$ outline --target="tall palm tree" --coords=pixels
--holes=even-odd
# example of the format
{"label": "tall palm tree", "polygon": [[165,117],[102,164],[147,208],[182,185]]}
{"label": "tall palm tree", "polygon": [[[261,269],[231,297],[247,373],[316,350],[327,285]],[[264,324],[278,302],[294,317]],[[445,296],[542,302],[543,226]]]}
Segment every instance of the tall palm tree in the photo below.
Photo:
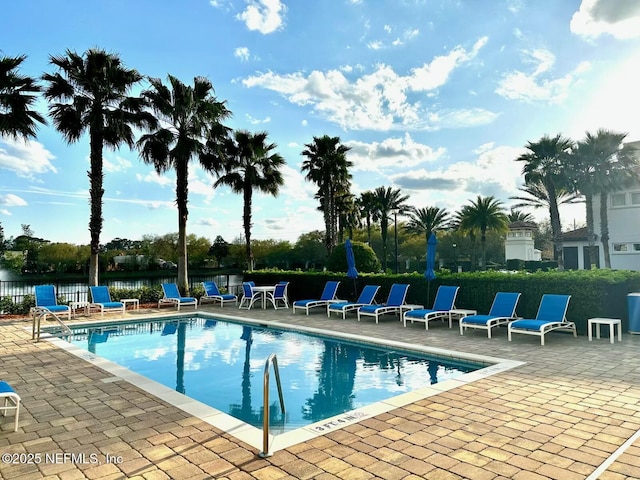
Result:
{"label": "tall palm tree", "polygon": [[169,86],[165,86],[160,79],[155,78],[149,79],[150,88],[142,92],[142,96],[149,104],[158,121],[158,125],[150,129],[149,133],[142,135],[137,143],[143,161],[148,164],[152,164],[159,175],[173,168],[176,173],[176,201],[178,213],[178,286],[185,295],[189,290],[187,264],[187,235],[186,231],[188,216],[188,167],[191,160],[196,157],[204,169],[211,170],[218,167],[218,158],[210,154],[207,142],[214,144],[226,135],[228,129],[221,122],[230,116],[230,112],[226,107],[225,102],[219,102],[214,95],[214,88],[207,78],[195,77],[193,86],[186,85],[174,76],[168,75]]}
{"label": "tall palm tree", "polygon": [[228,185],[234,193],[242,193],[244,202],[243,223],[245,238],[245,247],[248,270],[253,270],[254,259],[251,246],[251,237],[252,199],[254,189],[266,193],[276,196],[284,182],[280,169],[285,163],[284,158],[278,154],[271,152],[278,147],[273,143],[266,143],[268,133],[262,132],[254,134],[240,129],[222,142],[222,161],[216,171],[222,174],[213,186]]}
{"label": "tall palm tree", "polygon": [[480,233],[481,249],[481,269],[486,269],[486,232],[490,230],[503,231],[507,229],[508,221],[507,215],[504,212],[501,201],[497,200],[492,196],[484,197],[478,196],[475,201],[470,201],[470,204],[464,205],[458,215],[458,222],[459,228],[463,231],[474,231]]}
{"label": "tall palm tree", "polygon": [[345,192],[345,193],[338,195],[336,199],[336,205],[338,213],[338,236],[337,241],[343,244],[345,229],[350,239],[353,237],[353,229],[359,226],[359,221],[358,208],[355,197],[352,193]]}
{"label": "tall palm tree", "polygon": [[338,221],[339,213],[336,201],[337,196],[349,193],[351,176],[349,172],[352,162],[347,159],[346,154],[351,148],[341,144],[339,137],[331,137],[325,135],[321,137],[313,137],[313,142],[305,145],[302,155],[308,158],[302,164],[301,170],[306,173],[306,179],[314,183],[318,186],[316,197],[320,202],[320,208],[323,212],[325,227],[325,244],[329,254],[337,244]]}
{"label": "tall palm tree", "polygon": [[566,170],[563,165],[573,146],[572,140],[558,134],[554,137],[544,136],[536,142],[528,142],[526,146],[527,151],[515,160],[525,163],[522,170],[527,185],[534,184],[541,184],[546,191],[549,206],[550,220],[553,234],[554,250],[554,255],[558,263],[558,270],[564,270],[562,235],[562,229],[558,204],[558,194],[561,189],[568,189],[568,181],[566,177]]}
{"label": "tall palm tree", "polygon": [[601,240],[603,247],[605,268],[611,268],[609,242],[608,213],[608,194],[623,188],[638,176],[637,168],[638,162],[633,150],[623,144],[627,134],[604,129],[600,129],[594,134],[587,131],[584,139],[578,142],[571,158],[569,171],[576,190],[585,195],[586,205],[586,216],[588,232],[590,253],[590,259],[594,259],[595,251],[594,215],[593,208],[593,197],[598,193],[600,197],[600,214]]}
{"label": "tall palm tree", "polygon": [[27,56],[22,55],[17,57],[0,57],[0,135],[6,135],[16,139],[20,137],[25,138],[35,137],[38,123],[46,124],[44,117],[32,109],[36,99],[36,94],[42,90],[34,78],[20,74],[18,69]]}
{"label": "tall palm tree", "polygon": [[100,249],[100,236],[103,224],[102,210],[103,186],[103,147],[115,149],[124,143],[130,147],[135,146],[133,128],[142,128],[156,124],[153,116],[144,112],[144,100],[128,95],[132,88],[142,80],[142,75],[135,70],[126,68],[118,56],[99,49],[89,49],[82,56],[68,49],[63,56],[50,56],[50,63],[59,70],[52,74],[44,74],[42,78],[48,83],[43,96],[50,102],[49,113],[56,128],[69,144],[78,141],[86,130],[89,134],[90,150],[90,169],[88,174],[90,182],[90,255],[89,285],[98,285],[98,257]]}
{"label": "tall palm tree", "polygon": [[401,194],[401,190],[390,187],[378,187],[373,192],[375,204],[375,214],[380,221],[382,244],[382,265],[383,271],[386,271],[387,265],[387,241],[390,216],[393,212],[403,212],[407,207],[405,203],[409,197]]}
{"label": "tall palm tree", "polygon": [[404,229],[409,233],[415,235],[424,235],[427,242],[432,232],[446,229],[449,227],[450,215],[446,209],[437,207],[429,207],[425,208],[412,208],[407,211],[409,221],[405,224]]}
{"label": "tall palm tree", "polygon": [[371,247],[371,232],[372,222],[377,221],[376,212],[376,205],[375,196],[372,191],[366,191],[361,193],[358,199],[358,205],[360,209],[360,216],[365,220],[367,232],[367,242]]}

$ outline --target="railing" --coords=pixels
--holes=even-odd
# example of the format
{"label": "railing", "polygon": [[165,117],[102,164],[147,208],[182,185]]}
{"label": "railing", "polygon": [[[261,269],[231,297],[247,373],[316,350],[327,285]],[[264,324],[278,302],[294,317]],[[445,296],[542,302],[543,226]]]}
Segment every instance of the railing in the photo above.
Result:
{"label": "railing", "polygon": [[36,307],[32,311],[32,317],[33,321],[32,326],[32,338],[39,342],[40,338],[41,328],[41,323],[42,319],[49,315],[53,317],[60,326],[64,335],[71,335],[72,333],[71,329],[53,312]]}
{"label": "railing", "polygon": [[[35,285],[44,284],[53,284],[58,295],[64,297],[67,302],[79,302],[88,301],[88,283],[84,282],[59,280],[53,281],[41,281],[5,280],[0,282],[0,298],[9,298],[15,303],[21,303],[27,295],[33,295]],[[145,277],[126,279],[110,279],[101,281],[101,285],[105,285],[114,288],[139,288],[145,286],[155,286],[164,283],[176,282],[176,277],[170,274],[165,277]],[[237,293],[241,290],[242,276],[227,274],[214,274],[212,275],[196,275],[190,276],[190,287],[192,288],[204,281],[216,281],[219,287],[224,287],[231,293]]]}
{"label": "railing", "polygon": [[273,456],[269,449],[269,377],[269,367],[271,363],[273,366],[280,403],[282,414],[285,415],[285,409],[283,396],[276,354],[270,354],[265,363],[263,384],[264,386],[263,394],[264,398],[263,411],[263,451],[258,454],[263,458]]}

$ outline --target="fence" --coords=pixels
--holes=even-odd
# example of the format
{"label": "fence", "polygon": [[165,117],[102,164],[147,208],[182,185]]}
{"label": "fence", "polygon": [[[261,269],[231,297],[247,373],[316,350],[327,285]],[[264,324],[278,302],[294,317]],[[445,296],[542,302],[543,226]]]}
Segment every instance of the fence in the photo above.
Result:
{"label": "fence", "polygon": [[[58,295],[64,297],[67,302],[76,301],[88,301],[88,283],[84,282],[58,280],[38,282],[25,281],[0,281],[0,298],[9,297],[15,303],[21,303],[26,295],[33,295],[35,285],[44,284],[53,284]],[[236,293],[241,291],[242,277],[238,275],[222,274],[214,275],[195,275],[190,277],[190,284],[191,288],[205,281],[215,281],[220,288],[226,288],[228,292]],[[122,280],[106,280],[100,283],[113,288],[140,288],[144,286],[155,286],[164,283],[173,283],[177,282],[177,277],[168,276],[161,278],[156,277],[150,278],[142,278]]]}

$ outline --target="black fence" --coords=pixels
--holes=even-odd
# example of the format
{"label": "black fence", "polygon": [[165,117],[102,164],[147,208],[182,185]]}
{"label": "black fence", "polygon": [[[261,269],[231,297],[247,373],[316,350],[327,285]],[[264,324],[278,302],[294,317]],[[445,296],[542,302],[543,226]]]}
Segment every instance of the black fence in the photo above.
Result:
{"label": "black fence", "polygon": [[[65,298],[67,302],[74,302],[88,301],[88,283],[84,282],[59,280],[38,282],[17,280],[19,281],[7,280],[9,281],[0,281],[0,298],[10,298],[13,303],[21,303],[27,295],[34,295],[34,285],[46,284],[55,286],[57,294]],[[195,275],[190,277],[190,287],[198,286],[201,282],[210,281],[215,281],[220,288],[224,288],[231,293],[241,293],[242,275],[218,274],[215,275]],[[141,278],[121,280],[105,280],[100,284],[115,288],[139,288],[147,286],[155,286],[165,283],[177,283],[177,276],[169,276],[165,277]]]}

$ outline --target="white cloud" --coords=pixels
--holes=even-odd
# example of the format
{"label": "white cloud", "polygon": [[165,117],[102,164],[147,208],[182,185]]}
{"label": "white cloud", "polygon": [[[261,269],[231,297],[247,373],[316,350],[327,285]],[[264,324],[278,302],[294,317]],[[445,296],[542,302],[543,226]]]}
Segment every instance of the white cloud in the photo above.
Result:
{"label": "white cloud", "polygon": [[249,49],[246,47],[239,47],[234,50],[234,56],[238,58],[242,61],[248,61],[250,54]]}
{"label": "white cloud", "polygon": [[504,202],[509,203],[509,197],[518,193],[518,186],[522,184],[521,165],[513,160],[523,153],[523,149],[505,146],[495,147],[493,143],[487,143],[477,148],[474,152],[477,156],[473,161],[457,162],[445,167],[437,169],[420,169],[391,176],[394,184],[411,192],[411,199],[419,205],[432,205],[436,203],[452,211],[459,209],[468,199],[479,195],[486,196],[491,195]]}
{"label": "white cloud", "polygon": [[410,40],[418,36],[420,32],[418,28],[414,28],[416,29],[407,29],[403,34],[403,35],[406,40]]}
{"label": "white cloud", "polygon": [[499,83],[496,93],[510,100],[519,100],[527,102],[544,101],[551,103],[558,103],[565,99],[570,89],[578,80],[579,75],[589,70],[591,65],[587,62],[582,62],[572,71],[561,77],[553,78],[543,75],[550,73],[555,62],[555,56],[550,51],[541,49],[523,51],[524,63],[531,65],[533,70],[529,73],[515,70],[505,74]]}
{"label": "white cloud", "polygon": [[106,172],[111,173],[125,171],[132,167],[132,162],[120,156],[116,156],[113,160],[106,157],[103,158],[103,167]]}
{"label": "white cloud", "polygon": [[249,122],[250,123],[254,125],[267,123],[271,122],[271,117],[268,116],[263,119],[259,119],[255,118],[249,114],[246,114],[246,117]]}
{"label": "white cloud", "polygon": [[570,23],[571,33],[588,38],[596,38],[602,35],[609,35],[619,39],[627,39],[640,37],[640,3],[636,0],[583,0],[578,10],[573,16]]}
{"label": "white cloud", "polygon": [[372,50],[377,50],[382,49],[384,45],[383,44],[381,41],[377,40],[375,41],[369,42],[367,45],[368,48]]}
{"label": "white cloud", "polygon": [[252,31],[258,31],[263,34],[269,34],[283,27],[283,16],[286,11],[286,6],[279,0],[247,0],[248,4],[245,10],[241,13],[237,15],[237,18],[243,21],[248,29]]}
{"label": "white cloud", "polygon": [[174,180],[165,175],[159,175],[155,172],[150,172],[145,175],[136,174],[136,179],[141,182],[147,183],[151,183],[159,185],[163,187],[170,186],[174,184]]}
{"label": "white cloud", "polygon": [[0,195],[0,204],[8,207],[23,206],[27,206],[27,202],[19,196],[10,193],[5,195]]}
{"label": "white cloud", "polygon": [[428,97],[437,95],[436,89],[446,84],[453,71],[475,58],[488,39],[484,37],[476,42],[470,52],[458,45],[446,55],[435,57],[432,62],[413,69],[405,76],[399,75],[389,66],[382,64],[377,65],[372,73],[364,74],[352,81],[348,80],[340,70],[314,71],[306,75],[301,72],[280,75],[273,72],[261,73],[242,80],[243,85],[248,88],[260,87],[280,93],[291,103],[312,108],[312,112],[338,124],[345,129],[402,130],[419,129],[435,130],[442,127],[445,121],[447,127],[477,125],[480,118],[483,123],[491,122],[497,115],[483,110],[432,112],[423,104],[425,97],[420,93],[428,93]]}
{"label": "white cloud", "polygon": [[391,137],[379,142],[368,143],[357,141],[349,141],[344,144],[352,149],[348,153],[348,159],[353,162],[353,171],[378,171],[386,169],[395,170],[402,168],[413,167],[423,163],[437,160],[445,154],[445,148],[434,149],[427,145],[415,142],[408,132],[402,137]]}
{"label": "white cloud", "polygon": [[34,175],[47,173],[48,172],[57,173],[57,170],[50,161],[57,158],[40,143],[36,141],[25,141],[21,139],[17,140],[9,137],[0,137],[0,167],[15,172],[18,176],[34,180]]}

